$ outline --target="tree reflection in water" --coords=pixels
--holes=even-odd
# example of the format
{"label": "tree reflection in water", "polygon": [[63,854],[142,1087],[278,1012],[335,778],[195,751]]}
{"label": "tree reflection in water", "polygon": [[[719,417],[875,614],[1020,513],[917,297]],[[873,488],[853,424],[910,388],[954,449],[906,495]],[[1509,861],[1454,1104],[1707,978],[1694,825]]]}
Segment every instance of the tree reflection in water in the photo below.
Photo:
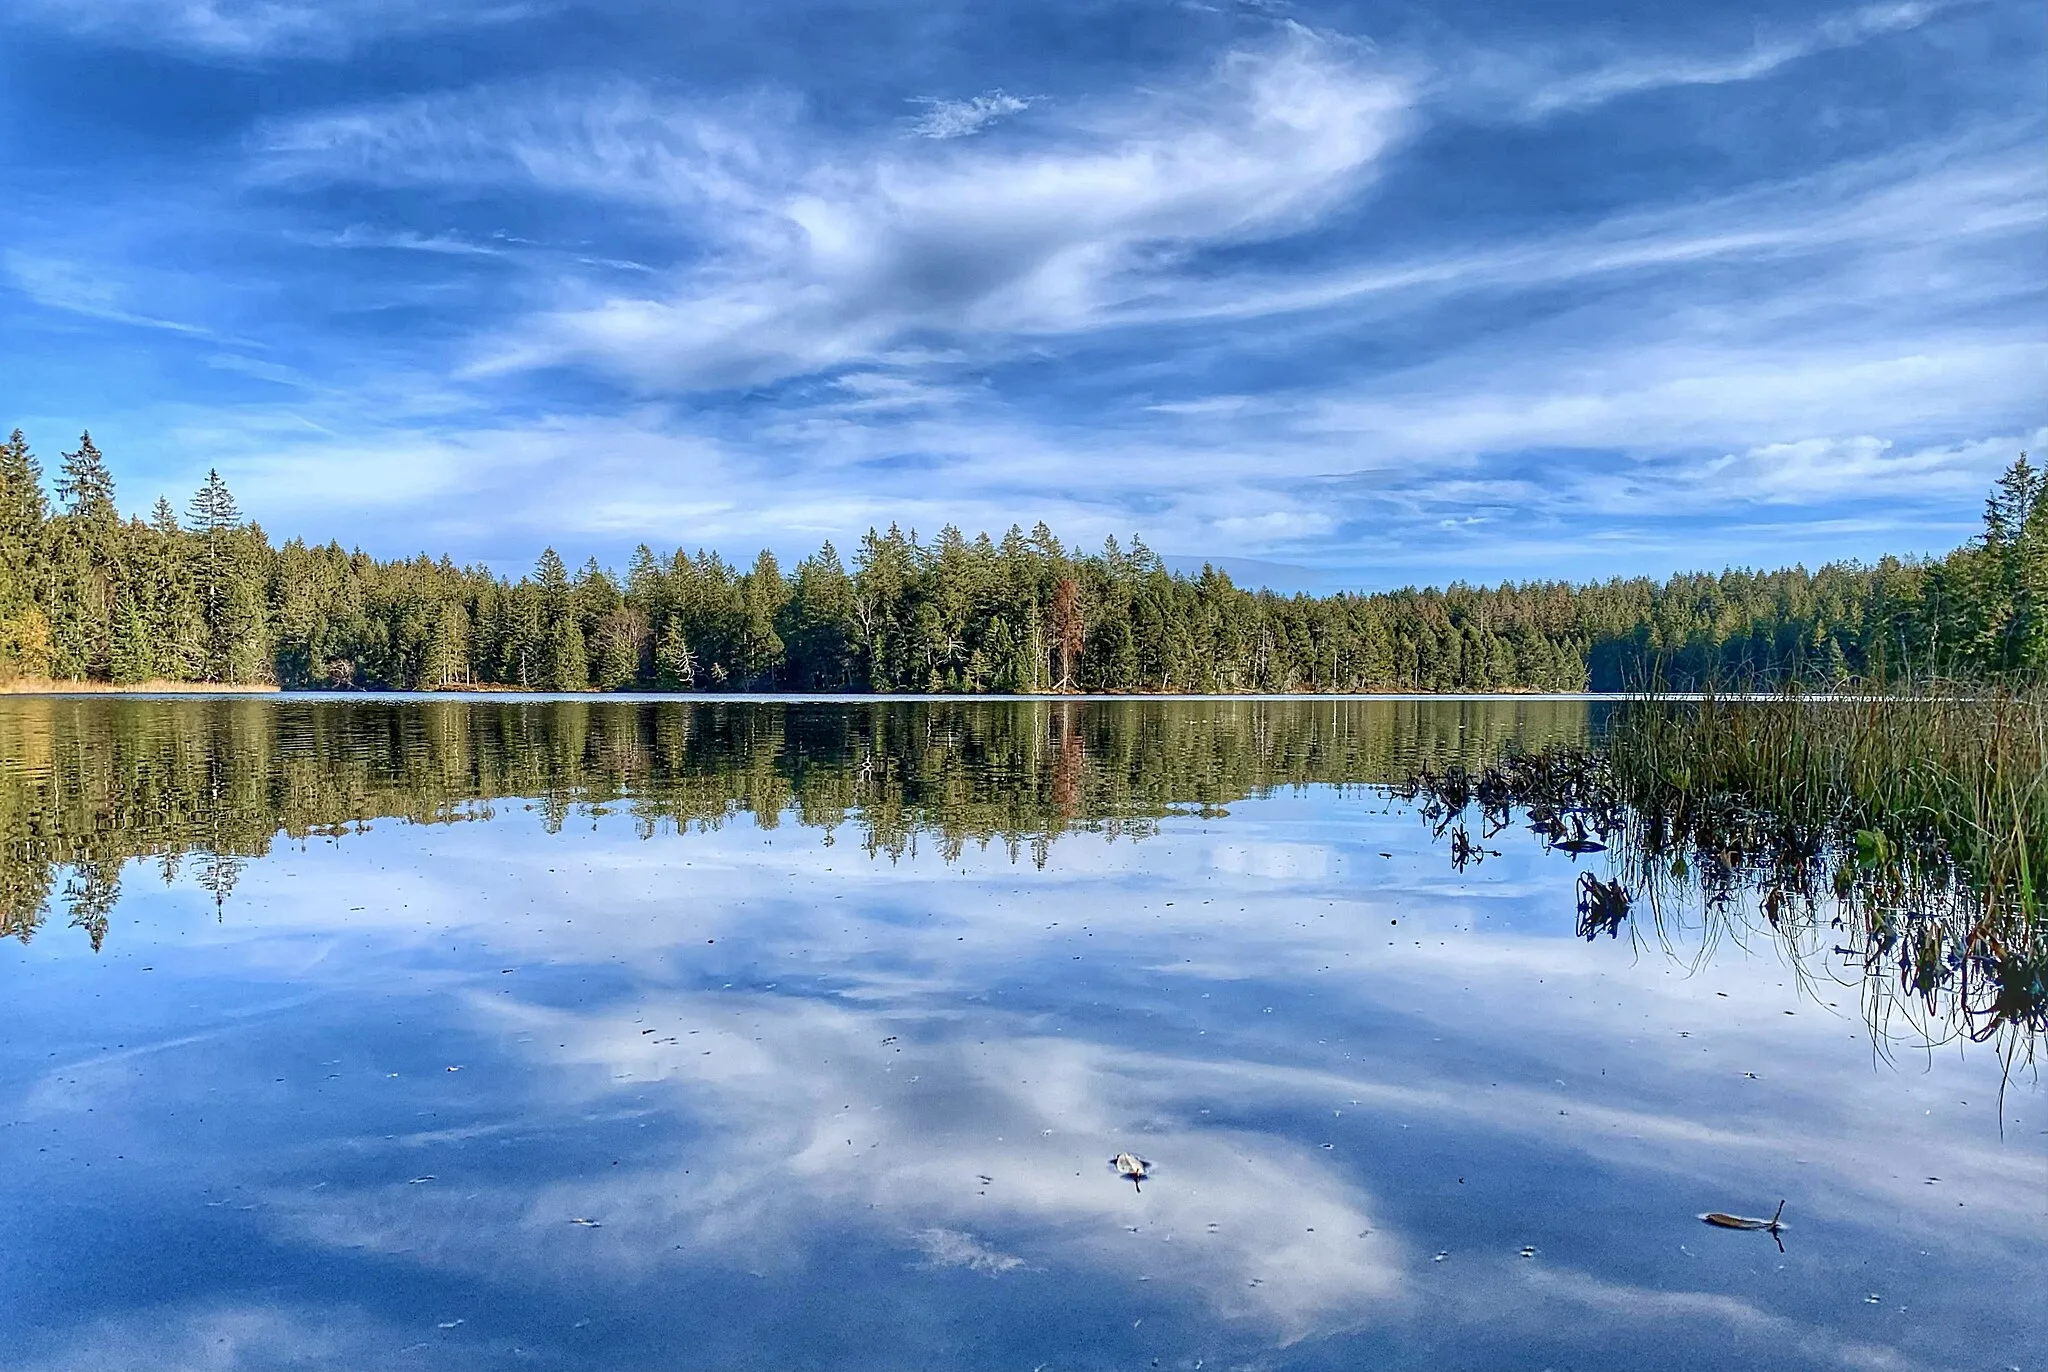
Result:
{"label": "tree reflection in water", "polygon": [[932,843],[950,860],[969,846],[996,844],[1042,865],[1048,845],[1070,832],[1141,838],[1171,814],[1211,812],[1285,786],[1387,786],[1421,760],[1479,762],[1516,737],[1538,745],[1586,738],[1590,707],[1570,700],[1448,705],[1431,701],[798,701],[241,698],[193,700],[0,698],[0,929],[28,940],[59,908],[99,946],[127,864],[149,858],[169,880],[189,861],[216,902],[230,896],[244,860],[262,857],[276,841],[343,834],[380,818],[428,825],[487,820],[506,801],[535,804],[552,832],[578,811],[628,809],[644,836],[716,826],[743,814],[767,829],[788,821],[854,836],[869,853],[892,857]]}

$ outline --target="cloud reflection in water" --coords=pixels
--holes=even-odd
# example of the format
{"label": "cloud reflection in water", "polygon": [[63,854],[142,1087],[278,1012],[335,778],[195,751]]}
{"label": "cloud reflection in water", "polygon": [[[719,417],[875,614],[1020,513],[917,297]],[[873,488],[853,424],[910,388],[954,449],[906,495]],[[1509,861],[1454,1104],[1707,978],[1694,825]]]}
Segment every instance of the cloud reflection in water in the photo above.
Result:
{"label": "cloud reflection in water", "polygon": [[[1939,1365],[1896,1324],[1849,1329],[1835,1302],[1881,1281],[1844,1254],[1923,1255],[1915,1306],[1966,1328],[1984,1295],[2022,1284],[2040,1218],[2011,1201],[2041,1175],[2039,1143],[1947,1105],[1989,1085],[1980,1060],[1934,1063],[1924,1077],[1871,1066],[1857,1020],[1802,999],[1775,958],[1724,949],[1700,969],[1570,940],[1569,875],[1519,847],[1469,881],[1418,849],[1413,821],[1370,800],[1315,793],[1241,803],[1228,821],[1177,818],[1138,844],[1072,835],[1040,871],[993,851],[882,860],[738,820],[715,832],[638,839],[624,815],[546,836],[523,811],[452,828],[391,825],[254,863],[222,925],[173,917],[162,894],[129,897],[167,922],[123,937],[159,939],[163,1015],[212,984],[298,987],[250,1018],[259,1027],[310,1017],[325,1037],[374,1036],[385,1012],[407,1023],[406,1103],[375,1123],[295,1117],[239,1087],[248,1122],[187,1160],[200,1174],[251,1180],[270,1242],[321,1261],[374,1260],[433,1290],[499,1293],[441,1339],[482,1338],[527,1292],[546,1291],[655,1322],[737,1275],[760,1274],[764,1294],[729,1318],[773,1343],[796,1290],[872,1293],[975,1281],[1018,1339],[1079,1348],[1078,1303],[1135,1300],[1184,1347],[1290,1348],[1309,1360],[1360,1354],[1352,1330],[1403,1356],[1530,1344],[1646,1356],[1675,1333],[1730,1329],[1711,1366],[1779,1347],[1788,1365]],[[78,1125],[139,1090],[104,1058],[39,1065],[15,1112]],[[1795,1194],[1789,1258],[1696,1230],[1696,1211],[1775,1198]],[[227,1051],[225,1033],[201,1029],[157,1044],[165,1068]],[[1126,1147],[1159,1167],[1138,1193],[1105,1165]],[[2038,1091],[2023,1084],[2010,1107],[2033,1130]],[[75,1339],[110,1348],[108,1326],[82,1325]]]}

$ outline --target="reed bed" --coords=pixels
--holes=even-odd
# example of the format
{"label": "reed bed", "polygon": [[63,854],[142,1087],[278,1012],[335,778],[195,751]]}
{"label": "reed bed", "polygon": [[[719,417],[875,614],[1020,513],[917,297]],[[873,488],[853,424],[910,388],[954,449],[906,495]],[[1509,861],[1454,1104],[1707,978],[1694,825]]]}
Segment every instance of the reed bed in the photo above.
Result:
{"label": "reed bed", "polygon": [[2048,694],[1953,688],[1928,682],[1908,691],[1753,699],[1708,695],[1695,702],[1648,695],[1631,702],[1611,727],[1606,747],[1622,801],[1645,813],[1664,815],[1682,831],[1698,819],[1744,811],[1770,816],[1781,840],[1799,848],[1830,842],[1872,874],[1899,866],[1925,872],[1948,868],[1978,897],[1984,919],[1999,927],[2027,928],[2048,915]]}
{"label": "reed bed", "polygon": [[[1616,935],[1634,908],[1648,906],[1660,931],[1696,900],[1709,939],[1753,919],[1802,954],[1860,959],[1874,1024],[1905,999],[1919,1004],[1921,1029],[1938,1037],[1944,1025],[1982,1041],[2011,1031],[2029,1046],[2048,1025],[2048,693],[1921,682],[1909,690],[1686,698],[1647,692],[1620,708],[1597,747],[1511,753],[1477,772],[1422,773],[1396,792],[1418,801],[1460,864],[1487,857],[1486,841],[1520,816],[1547,844],[1573,853],[1609,850],[1611,877],[1582,874],[1578,889],[1581,936]],[[1476,839],[1463,818],[1475,805],[1483,819]]]}

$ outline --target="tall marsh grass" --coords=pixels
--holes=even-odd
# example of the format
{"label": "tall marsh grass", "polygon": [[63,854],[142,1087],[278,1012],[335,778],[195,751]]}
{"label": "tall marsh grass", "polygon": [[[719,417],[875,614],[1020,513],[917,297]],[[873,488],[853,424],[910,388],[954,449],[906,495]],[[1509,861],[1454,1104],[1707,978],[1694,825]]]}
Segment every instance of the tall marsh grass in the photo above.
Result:
{"label": "tall marsh grass", "polygon": [[1861,954],[1874,989],[1888,982],[1974,1039],[1987,1039],[2013,1028],[2030,1040],[2048,1026],[2048,694],[1921,681],[1909,689],[1761,698],[1708,695],[1692,701],[1651,694],[1634,700],[1614,720],[1603,748],[1605,773],[1625,816],[1622,857],[1653,900],[1667,887],[1668,857],[1689,848],[1708,888],[1748,885],[1773,929],[1783,933],[1819,926],[1823,905]]}
{"label": "tall marsh grass", "polygon": [[[1923,682],[1908,690],[1820,695],[1678,697],[1648,692],[1620,706],[1597,746],[1510,753],[1480,771],[1423,772],[1395,792],[1418,802],[1461,866],[1489,855],[1484,843],[1520,818],[1550,846],[1578,855],[1606,850],[1610,879],[1584,872],[1578,888],[1581,936],[1615,935],[1645,907],[1662,936],[1693,928],[1705,939],[1765,928],[1806,968],[1834,959],[1866,988],[1874,1028],[1905,1002],[1925,1035],[1953,1031],[2030,1050],[2048,1024],[2048,695]],[[1464,818],[1475,804],[1482,819],[1476,839]]]}
{"label": "tall marsh grass", "polygon": [[1663,817],[1682,832],[1744,815],[1769,819],[1763,839],[1804,852],[1831,843],[1871,877],[1953,875],[1975,897],[1986,932],[2038,927],[2048,916],[2048,692],[2017,693],[1923,683],[1909,691],[1821,696],[1796,694],[1762,699],[1708,695],[1696,701],[1649,695],[1630,702],[1611,726],[1606,745],[1620,799],[1643,814]]}

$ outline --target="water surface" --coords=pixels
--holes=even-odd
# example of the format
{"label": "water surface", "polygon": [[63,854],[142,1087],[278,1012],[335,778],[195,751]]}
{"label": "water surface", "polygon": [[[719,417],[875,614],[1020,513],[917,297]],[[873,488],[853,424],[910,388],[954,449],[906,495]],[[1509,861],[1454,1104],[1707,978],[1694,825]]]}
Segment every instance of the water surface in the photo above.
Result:
{"label": "water surface", "polygon": [[[1380,790],[1415,766],[1592,735],[1600,722],[1586,702],[795,703],[0,699],[1,948],[0,1125],[0,1365],[12,1368],[953,1368],[1724,1367],[2041,1368],[2048,1337],[2048,1116],[2037,1077],[1989,1045],[1871,1030],[1859,970],[1722,927],[1577,940],[1573,863],[1513,829],[1462,873],[1413,812]],[[1786,1200],[1784,1237],[1708,1229],[1700,1211],[1767,1215]],[[1155,1164],[1141,1190],[1107,1166],[1123,1150]]]}

